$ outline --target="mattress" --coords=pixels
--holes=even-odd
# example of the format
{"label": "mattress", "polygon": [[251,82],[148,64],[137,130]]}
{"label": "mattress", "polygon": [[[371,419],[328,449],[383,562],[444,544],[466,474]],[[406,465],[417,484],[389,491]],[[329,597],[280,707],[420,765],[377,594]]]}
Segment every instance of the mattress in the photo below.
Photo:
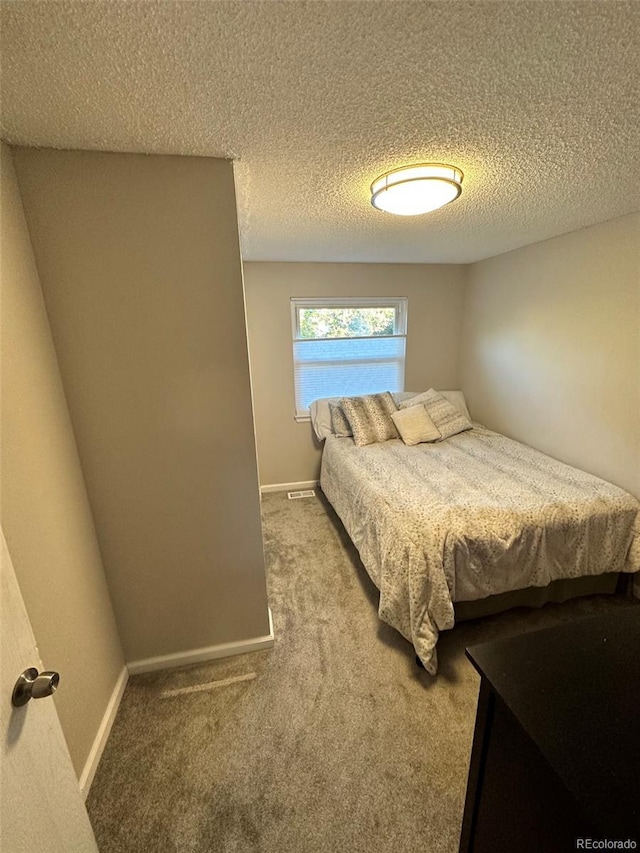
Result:
{"label": "mattress", "polygon": [[545,587],[558,579],[640,571],[640,505],[634,497],[618,487],[475,423],[474,428],[441,442],[407,447],[399,439],[357,448],[351,438],[327,437],[323,451],[320,486],[342,521],[380,595],[379,616],[412,642],[426,669],[434,675],[437,670],[436,644],[439,632],[454,626],[454,602],[473,601],[529,587]]}

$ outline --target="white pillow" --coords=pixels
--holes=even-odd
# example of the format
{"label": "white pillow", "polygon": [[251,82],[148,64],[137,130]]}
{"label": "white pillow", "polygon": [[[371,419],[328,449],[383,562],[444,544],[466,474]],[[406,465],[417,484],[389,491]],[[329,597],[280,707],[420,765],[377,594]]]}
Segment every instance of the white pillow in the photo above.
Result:
{"label": "white pillow", "polygon": [[433,389],[427,391],[400,404],[401,409],[414,405],[422,404],[425,408],[440,432],[442,440],[472,428],[471,420],[443,395]]}
{"label": "white pillow", "polygon": [[472,420],[465,400],[464,393],[460,390],[440,390],[439,393],[444,397],[470,420]]}
{"label": "white pillow", "polygon": [[454,406],[471,420],[471,416],[467,407],[467,402],[464,398],[462,391],[438,391],[438,394],[440,394]]}
{"label": "white pillow", "polygon": [[404,443],[411,446],[421,443],[436,441],[441,438],[440,430],[435,426],[424,405],[419,404],[403,408],[390,414]]}
{"label": "white pillow", "polygon": [[[461,412],[468,418],[471,419],[464,395],[461,390],[439,390],[438,393],[444,397]],[[417,402],[413,399],[428,392],[404,392],[394,396],[399,407],[407,406],[407,400],[414,400],[408,405],[416,405],[419,401]]]}
{"label": "white pillow", "polygon": [[338,402],[342,397],[331,397],[318,399],[312,402],[309,407],[310,417],[314,431],[318,439],[322,441],[328,436],[334,434],[332,423],[331,413],[329,405],[330,402]]}
{"label": "white pillow", "polygon": [[415,396],[421,392],[406,391],[402,392],[392,392],[392,395],[395,401],[398,406],[403,402]]}

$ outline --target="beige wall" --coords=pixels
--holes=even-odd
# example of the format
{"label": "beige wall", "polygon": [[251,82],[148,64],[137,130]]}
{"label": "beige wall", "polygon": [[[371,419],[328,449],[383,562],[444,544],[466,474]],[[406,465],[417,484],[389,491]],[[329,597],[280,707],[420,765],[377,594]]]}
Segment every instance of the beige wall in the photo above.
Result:
{"label": "beige wall", "polygon": [[126,658],[131,661],[260,637],[269,633],[243,298],[232,163],[206,158],[16,149],[16,167],[54,339]]}
{"label": "beige wall", "polygon": [[422,390],[429,387],[458,388],[458,356],[465,270],[463,266],[443,265],[252,263],[244,263],[245,285],[258,452],[261,486],[315,480],[319,475],[321,446],[316,440],[309,422],[296,423],[295,419],[290,298],[295,297],[354,296],[408,296],[408,336],[405,379],[405,388],[412,390]]}
{"label": "beige wall", "polygon": [[462,385],[475,419],[564,461],[612,481],[640,497],[640,214],[634,214],[471,265],[469,271],[462,353]]}
{"label": "beige wall", "polygon": [[77,774],[81,773],[124,663],[77,451],[12,162],[9,148],[2,144],[0,173],[1,179],[1,388],[1,498],[2,525],[45,667],[61,672],[61,686],[54,699]]}

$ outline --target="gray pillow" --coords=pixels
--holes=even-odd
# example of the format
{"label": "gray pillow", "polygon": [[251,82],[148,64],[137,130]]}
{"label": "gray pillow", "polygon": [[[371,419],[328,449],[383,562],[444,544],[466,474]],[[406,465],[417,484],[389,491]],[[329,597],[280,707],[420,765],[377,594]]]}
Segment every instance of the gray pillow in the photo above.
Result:
{"label": "gray pillow", "polygon": [[329,406],[333,433],[338,437],[349,437],[353,434],[348,421],[341,406],[340,402],[329,401]]}
{"label": "gray pillow", "polygon": [[352,430],[354,442],[357,447],[398,438],[398,432],[391,417],[391,413],[396,412],[397,407],[390,392],[382,392],[382,393],[342,399],[340,404]]}

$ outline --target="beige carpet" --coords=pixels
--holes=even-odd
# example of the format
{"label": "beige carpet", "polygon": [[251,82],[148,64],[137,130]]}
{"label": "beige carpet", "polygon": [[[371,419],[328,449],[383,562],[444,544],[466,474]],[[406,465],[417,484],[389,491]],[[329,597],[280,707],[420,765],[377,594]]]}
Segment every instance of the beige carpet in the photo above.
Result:
{"label": "beige carpet", "polygon": [[[624,598],[595,597],[536,611],[518,611],[460,625],[440,638],[440,674],[433,679],[415,665],[412,647],[376,617],[377,594],[336,517],[322,498],[288,501],[283,493],[264,496],[263,513],[270,605],[273,613],[276,642],[274,650],[130,679],[87,803],[101,853],[415,853],[455,853],[458,844],[479,679],[464,656],[464,646],[628,604]],[[174,694],[170,691],[212,683],[209,689]]]}

